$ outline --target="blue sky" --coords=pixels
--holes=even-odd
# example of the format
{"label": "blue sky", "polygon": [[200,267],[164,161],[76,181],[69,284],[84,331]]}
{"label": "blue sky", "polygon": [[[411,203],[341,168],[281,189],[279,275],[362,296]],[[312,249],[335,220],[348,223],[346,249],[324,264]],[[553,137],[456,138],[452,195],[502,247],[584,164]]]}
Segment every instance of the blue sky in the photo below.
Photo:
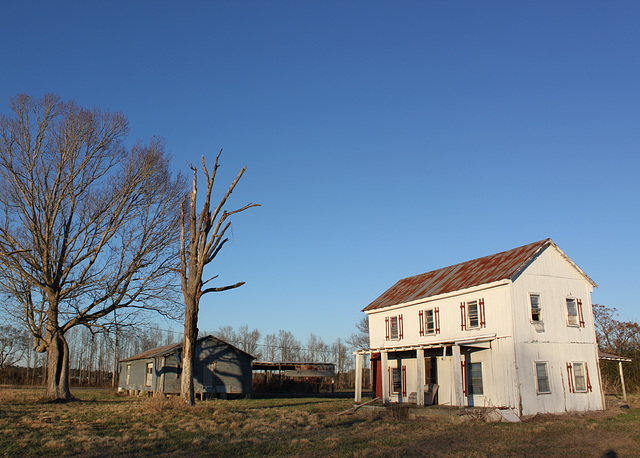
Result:
{"label": "blue sky", "polygon": [[203,153],[211,161],[222,146],[221,193],[244,164],[248,169],[230,203],[236,207],[252,201],[263,205],[235,217],[232,240],[210,271],[224,283],[248,282],[238,290],[205,297],[201,306],[200,329],[247,325],[267,333],[290,329],[302,341],[312,332],[328,341],[350,335],[365,306],[399,279],[550,237],[599,284],[592,301],[617,308],[623,320],[640,320],[638,286],[640,179],[640,3],[636,1],[597,2],[443,1],[398,2],[354,1],[165,2],[161,1],[59,2],[3,2],[0,8],[0,39],[3,65],[0,74],[0,111],[7,112],[8,98],[22,92],[38,96],[52,92],[83,105],[124,112],[130,119],[131,141],[162,135],[171,151],[175,169],[189,172],[185,161],[196,162]]}

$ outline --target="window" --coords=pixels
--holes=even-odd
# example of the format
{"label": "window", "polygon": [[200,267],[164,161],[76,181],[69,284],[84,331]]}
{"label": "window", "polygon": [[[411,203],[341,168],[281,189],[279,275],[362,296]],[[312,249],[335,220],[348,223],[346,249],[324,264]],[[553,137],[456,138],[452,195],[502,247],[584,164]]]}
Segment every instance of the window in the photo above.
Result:
{"label": "window", "polygon": [[146,368],[146,373],[145,384],[146,386],[150,386],[152,385],[153,373],[153,362],[148,362]]}
{"label": "window", "polygon": [[569,392],[577,393],[592,392],[592,387],[590,381],[588,368],[586,362],[574,362],[572,363],[567,363],[567,369],[569,385]]}
{"label": "window", "polygon": [[127,387],[130,383],[130,374],[131,366],[130,364],[126,366],[125,373],[125,385],[127,385]]}
{"label": "window", "polygon": [[482,369],[482,363],[477,363],[470,363],[469,366],[470,377],[469,378],[469,395],[483,395]]}
{"label": "window", "polygon": [[479,316],[478,305],[477,301],[470,301],[468,304],[468,324],[469,328],[475,328],[479,327]]}
{"label": "window", "polygon": [[400,368],[392,368],[392,392],[395,393],[399,393],[401,390],[402,385],[401,382],[401,372]]}
{"label": "window", "polygon": [[460,306],[461,314],[461,330],[482,328],[486,327],[485,314],[484,299],[480,299],[467,302],[461,302]]}
{"label": "window", "polygon": [[529,294],[531,310],[531,322],[542,322],[541,309],[541,303],[539,294]]}
{"label": "window", "polygon": [[574,392],[587,392],[587,387],[585,371],[585,363],[573,363],[574,387]]}
{"label": "window", "polygon": [[548,374],[548,362],[536,362],[535,365],[536,374],[537,390],[537,394],[547,394],[551,393],[550,384]]}
{"label": "window", "polygon": [[439,309],[440,308],[436,307],[431,309],[419,310],[420,336],[437,334],[440,333]]}
{"label": "window", "polygon": [[390,336],[391,340],[398,340],[399,336],[399,329],[398,318],[399,317],[395,316],[390,318],[391,327],[390,330]]}
{"label": "window", "polygon": [[398,340],[403,339],[403,317],[401,313],[400,315],[388,317],[385,318],[386,334],[386,340]]}
{"label": "window", "polygon": [[567,313],[568,321],[568,325],[573,326],[578,326],[578,312],[576,300],[572,298],[567,298],[566,301]]}

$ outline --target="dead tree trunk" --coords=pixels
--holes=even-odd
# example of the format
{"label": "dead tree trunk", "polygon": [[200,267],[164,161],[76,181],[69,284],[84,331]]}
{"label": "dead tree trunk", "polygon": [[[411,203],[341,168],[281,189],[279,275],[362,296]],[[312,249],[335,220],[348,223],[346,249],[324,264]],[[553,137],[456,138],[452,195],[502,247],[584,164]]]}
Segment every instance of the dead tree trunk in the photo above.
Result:
{"label": "dead tree trunk", "polygon": [[197,170],[195,166],[190,166],[193,172],[193,185],[188,205],[185,199],[182,206],[181,245],[180,253],[182,289],[186,307],[183,346],[181,385],[181,397],[187,405],[194,405],[195,401],[193,370],[198,329],[197,325],[200,299],[206,293],[223,291],[236,288],[245,283],[241,282],[232,285],[217,287],[205,287],[215,276],[203,282],[202,278],[204,267],[213,261],[228,240],[225,235],[231,224],[227,219],[231,216],[259,204],[248,204],[238,209],[229,212],[224,209],[227,200],[247,168],[241,170],[215,209],[211,210],[211,196],[222,149],[216,158],[211,176],[206,167],[204,157],[202,157],[202,167],[206,180],[207,188],[202,210],[197,213]]}

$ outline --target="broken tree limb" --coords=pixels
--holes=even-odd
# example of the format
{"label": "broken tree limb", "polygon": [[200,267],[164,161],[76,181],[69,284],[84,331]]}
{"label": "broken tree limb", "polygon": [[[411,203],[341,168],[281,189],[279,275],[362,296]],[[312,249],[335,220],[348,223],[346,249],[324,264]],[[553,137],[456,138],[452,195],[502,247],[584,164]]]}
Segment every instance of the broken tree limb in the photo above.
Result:
{"label": "broken tree limb", "polygon": [[381,399],[381,397],[377,397],[361,404],[353,406],[353,407],[341,412],[337,413],[336,412],[336,416],[342,415],[343,414],[355,412],[357,410],[361,407],[365,405],[369,404]]}

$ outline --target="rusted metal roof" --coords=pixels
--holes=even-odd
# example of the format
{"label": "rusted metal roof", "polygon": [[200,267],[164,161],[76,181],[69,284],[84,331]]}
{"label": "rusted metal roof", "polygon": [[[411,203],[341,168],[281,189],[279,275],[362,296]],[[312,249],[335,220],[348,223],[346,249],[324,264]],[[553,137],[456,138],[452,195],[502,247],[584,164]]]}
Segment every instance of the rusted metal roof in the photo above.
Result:
{"label": "rusted metal roof", "polygon": [[603,352],[600,350],[598,350],[598,355],[600,359],[602,359],[616,361],[630,362],[633,360],[630,358],[616,355],[608,353]]}
{"label": "rusted metal roof", "polygon": [[[119,361],[124,362],[136,360],[153,358],[172,354],[182,350],[183,342],[172,344],[151,349]],[[213,339],[230,346],[238,351],[246,354],[255,360],[254,356],[253,356],[234,346],[216,337],[209,335],[198,339],[197,342],[207,339]]]}
{"label": "rusted metal roof", "polygon": [[517,248],[414,276],[402,279],[362,310],[368,311],[439,295],[506,279],[514,279],[536,257],[548,246],[553,246],[590,281],[595,285],[555,244],[551,239],[546,239]]}
{"label": "rusted metal roof", "polygon": [[140,353],[125,359],[121,360],[121,362],[124,362],[142,359],[146,359],[171,354],[177,351],[182,349],[182,342],[172,344],[151,349]]}

